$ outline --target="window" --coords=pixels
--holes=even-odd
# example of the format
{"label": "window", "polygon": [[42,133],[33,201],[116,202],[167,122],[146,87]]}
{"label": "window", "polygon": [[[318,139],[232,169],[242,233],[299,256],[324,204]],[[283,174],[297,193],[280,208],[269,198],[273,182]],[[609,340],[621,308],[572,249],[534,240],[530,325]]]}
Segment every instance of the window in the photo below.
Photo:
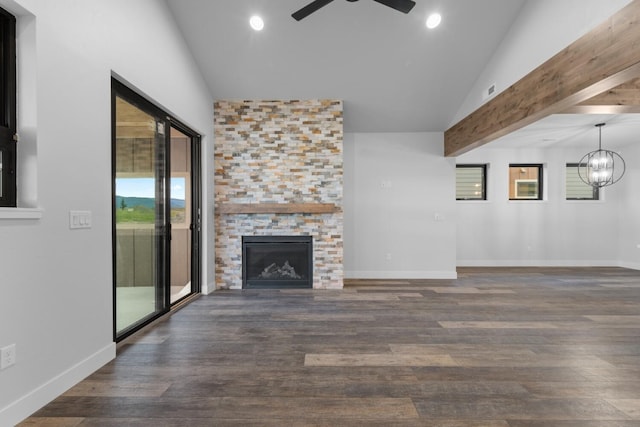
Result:
{"label": "window", "polygon": [[509,164],[509,200],[542,200],[543,188],[542,164]]}
{"label": "window", "polygon": [[566,166],[566,200],[599,200],[599,187],[593,187],[583,182],[579,175],[578,171],[579,163],[568,163]]}
{"label": "window", "polygon": [[0,134],[0,207],[16,207],[16,165],[17,161],[16,144],[16,55],[15,32],[16,22],[15,17],[4,10],[0,8]]}
{"label": "window", "polygon": [[486,175],[487,165],[461,165],[456,165],[456,200],[486,200]]}

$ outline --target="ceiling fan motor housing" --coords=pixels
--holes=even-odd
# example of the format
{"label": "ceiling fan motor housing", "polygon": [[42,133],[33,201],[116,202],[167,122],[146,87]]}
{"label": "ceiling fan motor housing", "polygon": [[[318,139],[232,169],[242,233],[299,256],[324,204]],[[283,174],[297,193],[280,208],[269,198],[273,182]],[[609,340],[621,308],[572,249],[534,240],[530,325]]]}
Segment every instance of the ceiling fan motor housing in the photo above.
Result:
{"label": "ceiling fan motor housing", "polygon": [[[292,17],[298,21],[313,13],[332,2],[334,0],[314,0],[301,9],[293,13]],[[375,1],[403,13],[407,13],[415,6],[415,2],[412,0],[373,0]],[[359,1],[357,0],[346,0],[352,2]]]}

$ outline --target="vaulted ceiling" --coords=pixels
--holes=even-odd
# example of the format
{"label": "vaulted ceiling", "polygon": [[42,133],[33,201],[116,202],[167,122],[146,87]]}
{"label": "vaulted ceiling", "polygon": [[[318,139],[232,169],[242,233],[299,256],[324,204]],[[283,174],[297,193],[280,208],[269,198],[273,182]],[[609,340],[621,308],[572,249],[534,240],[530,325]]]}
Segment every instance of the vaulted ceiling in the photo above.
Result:
{"label": "vaulted ceiling", "polygon": [[[450,1],[420,0],[409,14],[403,14],[372,0],[349,1],[336,0],[298,23],[290,15],[312,0],[167,0],[215,99],[288,99],[337,98],[345,101],[345,130],[349,132],[394,132],[445,131],[476,79],[503,38],[524,2],[520,0],[460,0]],[[426,16],[437,11],[443,15],[442,25],[433,30],[426,29]],[[266,27],[258,33],[249,27],[249,18],[254,14],[262,15]]]}

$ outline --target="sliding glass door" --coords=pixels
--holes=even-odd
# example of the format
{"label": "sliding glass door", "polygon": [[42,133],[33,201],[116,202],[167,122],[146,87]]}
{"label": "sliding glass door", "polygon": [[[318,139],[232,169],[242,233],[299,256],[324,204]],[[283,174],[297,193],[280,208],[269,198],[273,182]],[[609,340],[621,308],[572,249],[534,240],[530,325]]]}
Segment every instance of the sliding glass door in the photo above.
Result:
{"label": "sliding glass door", "polygon": [[197,147],[197,137],[186,128],[171,124],[170,116],[114,79],[113,86],[113,190],[114,270],[114,339],[120,340],[150,321],[167,312],[172,304],[199,291],[199,268],[194,259],[195,245],[199,244],[199,217],[192,212],[199,213],[199,196],[193,191],[194,183],[193,153]]}
{"label": "sliding glass door", "polygon": [[194,247],[193,237],[197,232],[193,225],[199,222],[196,217],[200,212],[193,212],[192,182],[193,170],[192,146],[193,140],[173,125],[170,128],[170,162],[171,166],[170,179],[170,216],[171,230],[170,303],[174,304],[193,292],[192,272],[195,259],[192,248]]}

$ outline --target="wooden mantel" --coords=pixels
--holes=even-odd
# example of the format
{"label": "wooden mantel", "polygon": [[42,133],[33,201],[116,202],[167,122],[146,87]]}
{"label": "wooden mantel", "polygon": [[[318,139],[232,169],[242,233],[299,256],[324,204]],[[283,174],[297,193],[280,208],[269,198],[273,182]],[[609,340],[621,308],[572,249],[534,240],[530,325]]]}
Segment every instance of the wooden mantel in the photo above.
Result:
{"label": "wooden mantel", "polygon": [[217,212],[223,214],[322,214],[339,212],[340,208],[333,203],[244,203],[223,203],[216,207]]}

